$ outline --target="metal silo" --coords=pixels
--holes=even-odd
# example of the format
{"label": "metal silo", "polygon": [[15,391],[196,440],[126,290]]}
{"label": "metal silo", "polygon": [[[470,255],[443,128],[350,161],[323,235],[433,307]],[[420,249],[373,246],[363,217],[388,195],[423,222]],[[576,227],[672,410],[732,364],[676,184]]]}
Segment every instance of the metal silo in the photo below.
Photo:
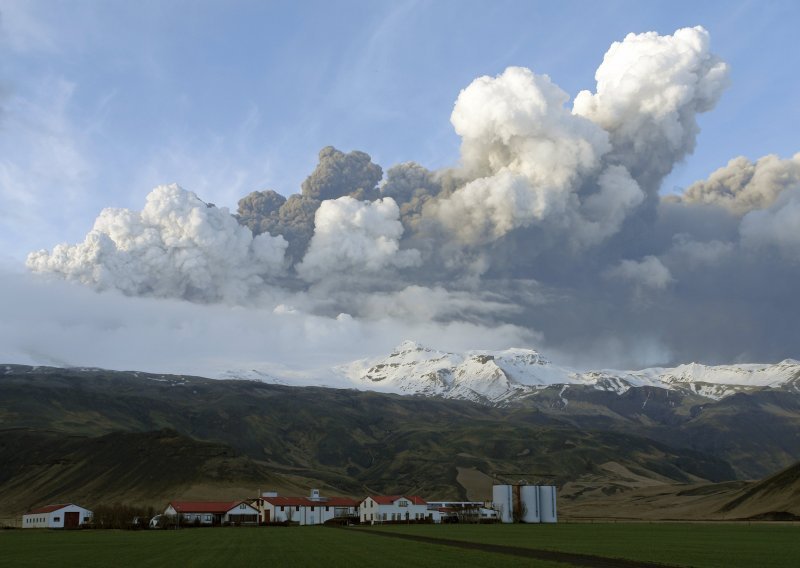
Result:
{"label": "metal silo", "polygon": [[498,513],[501,523],[513,523],[513,489],[511,485],[493,485],[493,506]]}
{"label": "metal silo", "polygon": [[525,523],[537,523],[541,522],[540,502],[541,499],[539,487],[531,485],[525,485],[520,488],[521,514],[521,521]]}
{"label": "metal silo", "polygon": [[539,486],[540,518],[542,523],[557,523],[556,493],[556,486]]}

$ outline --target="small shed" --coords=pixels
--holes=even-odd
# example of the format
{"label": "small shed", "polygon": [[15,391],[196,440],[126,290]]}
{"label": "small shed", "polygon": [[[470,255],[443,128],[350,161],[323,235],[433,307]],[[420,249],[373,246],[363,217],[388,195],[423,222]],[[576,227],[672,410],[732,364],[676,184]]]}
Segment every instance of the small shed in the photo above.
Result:
{"label": "small shed", "polygon": [[69,503],[67,504],[57,504],[36,508],[23,515],[22,528],[58,528],[75,529],[90,522],[93,515],[92,511],[75,504]]}

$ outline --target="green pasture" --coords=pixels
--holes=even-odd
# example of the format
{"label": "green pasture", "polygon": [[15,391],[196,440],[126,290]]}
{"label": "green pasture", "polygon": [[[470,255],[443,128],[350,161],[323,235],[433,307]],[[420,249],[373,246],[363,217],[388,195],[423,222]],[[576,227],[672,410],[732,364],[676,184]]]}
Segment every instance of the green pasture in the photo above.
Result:
{"label": "green pasture", "polygon": [[[364,528],[337,529],[322,527],[263,527],[259,528],[216,528],[155,531],[94,531],[0,530],[0,567],[79,566],[83,567],[240,566],[305,566],[348,567],[374,565],[403,568],[412,565],[430,567],[519,567],[564,568],[567,564],[547,562],[495,552],[462,549],[455,547],[386,537],[366,532]],[[402,525],[367,528],[372,530],[503,546],[542,549],[699,568],[776,567],[800,566],[800,525],[765,524],[613,523],[590,524],[520,525]]]}
{"label": "green pasture", "polygon": [[258,528],[209,528],[155,531],[119,531],[115,530],[55,531],[41,529],[0,531],[0,566],[19,568],[30,567],[65,566],[86,568],[99,567],[217,567],[221,566],[322,567],[326,568],[367,566],[398,567],[418,566],[450,568],[454,566],[471,567],[496,567],[501,560],[504,567],[523,567],[564,568],[563,564],[540,562],[490,553],[429,544],[409,542],[347,530],[322,527],[262,527]]}
{"label": "green pasture", "polygon": [[560,523],[552,525],[400,525],[381,527],[381,531],[399,532],[421,536],[477,542],[498,545],[552,550],[700,568],[778,568],[800,566],[800,524],[646,523]]}

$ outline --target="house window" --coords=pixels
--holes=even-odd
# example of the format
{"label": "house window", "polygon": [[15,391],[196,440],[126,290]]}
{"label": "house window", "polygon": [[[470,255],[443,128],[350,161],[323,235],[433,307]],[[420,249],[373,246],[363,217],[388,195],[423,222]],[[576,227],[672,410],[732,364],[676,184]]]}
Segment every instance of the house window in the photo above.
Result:
{"label": "house window", "polygon": [[55,522],[60,522],[60,517],[54,517],[53,520]]}
{"label": "house window", "polygon": [[300,505],[296,506],[295,510],[298,511],[300,510],[300,506],[298,506]]}
{"label": "house window", "polygon": [[239,507],[239,509],[246,509],[247,506],[244,504],[240,504]]}
{"label": "house window", "polygon": [[280,506],[280,511],[284,512],[282,511],[284,511],[284,506]]}
{"label": "house window", "polygon": [[212,515],[206,515],[205,517],[205,521],[210,522],[212,521]]}
{"label": "house window", "polygon": [[311,506],[310,509],[312,512],[315,510],[315,506]]}
{"label": "house window", "polygon": [[398,506],[401,507],[408,507],[408,501],[400,500],[402,501],[398,501]]}
{"label": "house window", "polygon": [[325,507],[326,512],[329,511],[330,511],[330,507],[328,506]]}

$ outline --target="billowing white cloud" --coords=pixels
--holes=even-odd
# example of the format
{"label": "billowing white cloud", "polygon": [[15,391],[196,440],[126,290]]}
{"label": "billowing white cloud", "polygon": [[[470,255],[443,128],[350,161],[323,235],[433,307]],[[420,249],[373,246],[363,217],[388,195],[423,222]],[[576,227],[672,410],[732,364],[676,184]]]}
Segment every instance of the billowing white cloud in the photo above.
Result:
{"label": "billowing white cloud", "polygon": [[265,286],[265,278],[281,274],[286,243],[282,237],[273,237],[267,234],[253,238],[251,230],[238,224],[226,209],[207,205],[194,194],[174,185],[156,187],[148,196],[144,209],[140,212],[123,209],[103,209],[83,243],[74,245],[60,244],[50,252],[43,250],[29,254],[27,265],[34,272],[57,274],[101,290],[114,289],[130,295],[182,298],[197,301],[241,301]]}
{"label": "billowing white cloud", "polygon": [[474,177],[481,177],[505,171],[522,176],[529,181],[535,192],[567,192],[584,175],[598,169],[600,157],[610,149],[607,134],[589,121],[573,115],[565,106],[570,97],[545,75],[537,75],[528,69],[519,67],[510,67],[496,77],[481,76],[461,92],[455,104],[451,120],[457,134],[462,137],[461,154],[464,167]]}
{"label": "billowing white cloud", "polygon": [[643,201],[644,195],[624,166],[605,167],[602,157],[611,150],[607,133],[592,122],[570,112],[565,106],[570,97],[545,76],[539,76],[524,68],[512,67],[496,77],[480,77],[459,94],[451,119],[457,133],[462,136],[461,155],[465,175],[475,178],[448,197],[430,206],[436,217],[463,241],[469,244],[490,242],[520,227],[543,224],[569,233],[569,238],[575,245],[595,244],[618,231],[627,214]]}
{"label": "billowing white cloud", "polygon": [[640,183],[653,184],[669,172],[675,163],[693,150],[697,133],[696,114],[712,110],[728,82],[728,66],[710,51],[710,38],[707,30],[699,27],[678,29],[673,35],[660,35],[655,32],[628,34],[622,42],[614,42],[607,52],[595,76],[597,83],[596,92],[582,91],[576,96],[573,107],[576,114],[590,119],[610,133],[615,159],[628,168]]}
{"label": "billowing white cloud", "polygon": [[403,232],[403,227],[399,220],[399,208],[393,199],[388,197],[371,202],[359,200],[347,196],[332,200],[323,201],[315,215],[315,228],[308,252],[297,267],[298,274],[307,281],[320,280],[332,274],[375,273],[385,269],[410,267],[419,263],[420,256],[417,250],[400,250],[399,242]]}

